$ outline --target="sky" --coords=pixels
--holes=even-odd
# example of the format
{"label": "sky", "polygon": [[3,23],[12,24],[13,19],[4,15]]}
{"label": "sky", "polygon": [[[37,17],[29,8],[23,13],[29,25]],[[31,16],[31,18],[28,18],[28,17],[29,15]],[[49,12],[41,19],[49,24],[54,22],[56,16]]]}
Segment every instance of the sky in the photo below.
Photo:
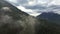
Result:
{"label": "sky", "polygon": [[41,14],[43,12],[52,12],[60,14],[60,0],[6,0],[9,2],[13,5],[17,7],[19,9],[33,16],[37,16]]}

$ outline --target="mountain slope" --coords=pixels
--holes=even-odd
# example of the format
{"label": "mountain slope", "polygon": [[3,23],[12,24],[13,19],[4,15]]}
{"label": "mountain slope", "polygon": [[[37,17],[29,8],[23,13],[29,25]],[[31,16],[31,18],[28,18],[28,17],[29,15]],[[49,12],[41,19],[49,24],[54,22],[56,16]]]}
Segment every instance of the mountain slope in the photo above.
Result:
{"label": "mountain slope", "polygon": [[[39,27],[41,27],[40,30],[38,32],[40,32],[40,34],[57,34],[57,33],[60,34],[60,15],[59,14],[53,13],[52,12],[49,12],[47,13],[45,12],[36,17],[38,19],[38,21],[40,21],[40,26]],[[39,34],[39,33],[38,34]]]}
{"label": "mountain slope", "polygon": [[7,2],[3,0],[0,0],[0,34],[34,34],[35,30],[34,29],[34,25],[36,21],[36,19],[35,18],[22,11],[18,9],[14,6]]}
{"label": "mountain slope", "polygon": [[48,12],[48,13],[45,12],[40,15],[36,17],[38,18],[45,19],[50,21],[57,22],[59,22],[55,24],[60,24],[60,15],[52,12]]}

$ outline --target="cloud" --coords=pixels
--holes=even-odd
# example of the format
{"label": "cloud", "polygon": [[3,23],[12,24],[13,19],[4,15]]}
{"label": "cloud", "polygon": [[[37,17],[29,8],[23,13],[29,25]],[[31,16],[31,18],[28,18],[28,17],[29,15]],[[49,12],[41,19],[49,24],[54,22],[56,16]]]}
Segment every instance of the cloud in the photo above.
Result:
{"label": "cloud", "polygon": [[48,12],[52,11],[56,13],[60,13],[60,0],[9,0],[7,1],[14,5],[19,9],[20,9],[25,12],[31,15],[36,16],[42,13],[43,12]]}
{"label": "cloud", "polygon": [[33,10],[37,9],[42,10],[48,8],[46,6],[40,5],[36,5],[32,6],[23,6],[27,9],[31,9]]}
{"label": "cloud", "polygon": [[33,16],[36,16],[40,14],[41,13],[33,12],[33,10],[29,9],[24,8],[26,7],[21,6],[17,6],[17,8]]}
{"label": "cloud", "polygon": [[60,5],[60,0],[54,0],[56,5]]}
{"label": "cloud", "polygon": [[16,5],[16,6],[25,4],[26,2],[26,5],[28,1],[26,0],[5,0],[11,3],[12,4]]}

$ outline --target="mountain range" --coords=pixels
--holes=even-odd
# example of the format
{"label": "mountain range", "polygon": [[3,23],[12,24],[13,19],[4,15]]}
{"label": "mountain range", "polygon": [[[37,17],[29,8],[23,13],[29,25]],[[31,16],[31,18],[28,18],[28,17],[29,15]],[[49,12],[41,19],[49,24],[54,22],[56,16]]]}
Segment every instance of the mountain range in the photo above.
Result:
{"label": "mountain range", "polygon": [[47,20],[52,22],[56,22],[56,24],[60,25],[60,15],[56,13],[50,12],[44,12],[38,16],[36,17],[38,18]]}
{"label": "mountain range", "polygon": [[[3,0],[0,0],[0,18],[1,18],[0,21],[0,33],[3,34],[17,34],[19,31],[19,34],[55,34],[59,33],[60,34],[60,25],[57,24],[60,24],[59,21],[60,23],[59,19],[60,21],[60,15],[52,12],[45,13],[45,12],[36,17],[34,17],[22,11],[9,3]],[[2,16],[2,19],[1,17]],[[10,17],[11,17],[11,18],[10,19]]]}

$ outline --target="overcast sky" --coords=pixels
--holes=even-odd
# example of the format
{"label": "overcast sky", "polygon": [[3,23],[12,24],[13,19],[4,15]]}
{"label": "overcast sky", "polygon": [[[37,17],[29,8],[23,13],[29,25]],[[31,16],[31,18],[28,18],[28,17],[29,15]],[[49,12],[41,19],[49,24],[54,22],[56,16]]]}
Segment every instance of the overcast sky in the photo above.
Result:
{"label": "overcast sky", "polygon": [[36,16],[42,13],[43,12],[48,12],[53,10],[54,11],[56,12],[54,13],[59,13],[60,15],[60,0],[6,0],[15,6],[19,9],[20,9],[25,12],[31,15]]}

